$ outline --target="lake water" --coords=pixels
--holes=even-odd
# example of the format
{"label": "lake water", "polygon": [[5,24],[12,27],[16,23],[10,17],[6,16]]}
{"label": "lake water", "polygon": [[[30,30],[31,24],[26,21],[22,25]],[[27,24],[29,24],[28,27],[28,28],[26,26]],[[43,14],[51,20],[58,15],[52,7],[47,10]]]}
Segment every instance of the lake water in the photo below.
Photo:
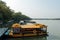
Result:
{"label": "lake water", "polygon": [[49,33],[47,34],[50,36],[44,37],[32,37],[20,38],[9,38],[6,40],[60,40],[60,20],[33,20],[36,21],[38,23],[44,24],[48,26],[47,30],[48,30]]}

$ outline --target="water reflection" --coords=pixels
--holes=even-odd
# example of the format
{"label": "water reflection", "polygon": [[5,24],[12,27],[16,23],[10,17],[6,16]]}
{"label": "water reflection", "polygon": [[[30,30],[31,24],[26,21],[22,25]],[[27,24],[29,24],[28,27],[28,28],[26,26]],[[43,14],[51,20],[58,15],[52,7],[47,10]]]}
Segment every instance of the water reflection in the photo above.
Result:
{"label": "water reflection", "polygon": [[50,35],[47,37],[47,40],[60,40],[60,37],[56,35],[52,34],[48,34]]}
{"label": "water reflection", "polygon": [[20,38],[8,38],[4,40],[47,40],[47,37],[24,37]]}

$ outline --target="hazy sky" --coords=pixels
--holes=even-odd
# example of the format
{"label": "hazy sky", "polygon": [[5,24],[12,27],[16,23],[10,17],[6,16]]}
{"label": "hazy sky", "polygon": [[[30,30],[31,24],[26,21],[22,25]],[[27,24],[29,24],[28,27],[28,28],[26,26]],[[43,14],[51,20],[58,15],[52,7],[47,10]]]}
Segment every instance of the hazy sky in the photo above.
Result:
{"label": "hazy sky", "polygon": [[5,1],[10,8],[16,11],[19,11],[28,16],[34,18],[58,18],[59,17],[60,19],[60,0],[2,0]]}

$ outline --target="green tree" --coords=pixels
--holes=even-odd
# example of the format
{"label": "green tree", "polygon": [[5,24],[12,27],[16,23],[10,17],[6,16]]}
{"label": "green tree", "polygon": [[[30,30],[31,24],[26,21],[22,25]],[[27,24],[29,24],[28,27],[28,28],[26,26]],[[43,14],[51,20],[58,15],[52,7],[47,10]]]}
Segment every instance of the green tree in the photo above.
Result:
{"label": "green tree", "polygon": [[0,21],[2,18],[3,22],[5,22],[9,21],[12,17],[13,12],[7,5],[6,7],[6,3],[2,1],[0,1]]}
{"label": "green tree", "polygon": [[12,18],[17,22],[19,22],[21,20],[26,20],[31,19],[31,18],[25,15],[24,15],[20,12],[16,12],[15,15],[14,13]]}
{"label": "green tree", "polygon": [[21,12],[15,12],[6,5],[6,3],[0,0],[0,20],[2,20],[4,24],[5,23],[9,21],[14,20],[17,22],[21,21],[19,20],[24,20],[31,19],[31,18],[27,16],[22,14]]}

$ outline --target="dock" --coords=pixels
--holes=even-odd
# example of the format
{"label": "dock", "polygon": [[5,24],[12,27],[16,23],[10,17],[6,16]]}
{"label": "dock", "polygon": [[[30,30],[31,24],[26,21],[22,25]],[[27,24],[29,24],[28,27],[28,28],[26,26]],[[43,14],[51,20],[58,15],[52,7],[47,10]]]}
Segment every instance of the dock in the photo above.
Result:
{"label": "dock", "polygon": [[1,37],[7,32],[8,28],[0,28],[0,37]]}

